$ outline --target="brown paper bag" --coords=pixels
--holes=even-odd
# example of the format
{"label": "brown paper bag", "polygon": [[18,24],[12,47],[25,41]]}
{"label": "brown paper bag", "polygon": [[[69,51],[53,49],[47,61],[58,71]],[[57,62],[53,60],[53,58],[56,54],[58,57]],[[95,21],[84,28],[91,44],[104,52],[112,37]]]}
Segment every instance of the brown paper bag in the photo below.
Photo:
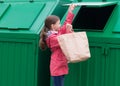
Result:
{"label": "brown paper bag", "polygon": [[88,39],[86,33],[87,32],[75,32],[71,33],[65,34],[58,36],[58,41],[62,50],[66,57],[68,61],[72,63],[77,62],[84,61],[88,59],[89,57],[90,59],[90,53]]}

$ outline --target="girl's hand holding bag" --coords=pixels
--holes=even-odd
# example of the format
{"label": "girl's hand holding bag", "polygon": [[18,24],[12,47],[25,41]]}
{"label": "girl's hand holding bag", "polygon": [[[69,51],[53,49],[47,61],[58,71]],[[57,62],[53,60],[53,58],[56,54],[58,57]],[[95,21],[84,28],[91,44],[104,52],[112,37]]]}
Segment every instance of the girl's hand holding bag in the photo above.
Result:
{"label": "girl's hand holding bag", "polygon": [[71,32],[73,33],[69,33],[58,36],[58,41],[62,50],[66,57],[69,62],[73,63],[88,60],[86,59],[90,58],[90,53],[88,39],[86,33],[87,32]]}

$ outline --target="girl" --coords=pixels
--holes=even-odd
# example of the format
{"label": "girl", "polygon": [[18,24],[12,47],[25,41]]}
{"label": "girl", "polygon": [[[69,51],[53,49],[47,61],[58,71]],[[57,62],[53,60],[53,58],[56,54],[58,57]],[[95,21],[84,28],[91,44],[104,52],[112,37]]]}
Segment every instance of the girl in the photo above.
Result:
{"label": "girl", "polygon": [[64,86],[64,77],[67,73],[68,75],[68,65],[67,61],[68,62],[60,47],[58,43],[57,37],[62,34],[65,34],[69,32],[72,32],[72,25],[71,25],[74,15],[72,12],[74,10],[75,6],[73,3],[72,5],[70,5],[68,10],[68,14],[64,23],[62,27],[60,25],[60,21],[59,17],[58,17],[54,15],[49,16],[46,18],[44,26],[40,34],[40,43],[39,43],[42,50],[43,48],[43,51],[46,47],[46,46],[50,48],[52,53],[51,57],[50,66],[50,73],[52,77],[54,85],[55,86]]}

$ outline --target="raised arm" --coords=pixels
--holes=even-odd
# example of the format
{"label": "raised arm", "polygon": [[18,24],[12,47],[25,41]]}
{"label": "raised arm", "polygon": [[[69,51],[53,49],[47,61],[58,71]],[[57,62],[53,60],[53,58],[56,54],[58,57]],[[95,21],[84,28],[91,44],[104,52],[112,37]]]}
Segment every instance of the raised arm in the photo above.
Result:
{"label": "raised arm", "polygon": [[73,4],[69,6],[68,13],[66,17],[66,19],[64,23],[59,32],[61,34],[65,34],[67,32],[66,27],[67,24],[72,24],[72,23],[74,16],[73,11],[72,13],[73,9],[74,11],[75,5]]}

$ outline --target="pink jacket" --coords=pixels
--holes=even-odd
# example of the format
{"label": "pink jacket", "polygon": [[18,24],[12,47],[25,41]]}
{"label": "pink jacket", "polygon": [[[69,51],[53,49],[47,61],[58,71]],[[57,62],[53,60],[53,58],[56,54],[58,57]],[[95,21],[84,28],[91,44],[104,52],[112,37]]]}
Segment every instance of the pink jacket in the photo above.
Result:
{"label": "pink jacket", "polygon": [[73,13],[68,12],[68,14],[65,21],[63,25],[58,32],[59,33],[52,33],[46,40],[46,42],[48,46],[51,50],[52,54],[51,57],[50,66],[50,70],[51,76],[57,76],[64,75],[68,74],[68,65],[67,60],[60,47],[58,43],[57,36],[62,35],[60,34],[65,34],[66,32],[66,25],[67,23],[71,24],[74,16]]}

